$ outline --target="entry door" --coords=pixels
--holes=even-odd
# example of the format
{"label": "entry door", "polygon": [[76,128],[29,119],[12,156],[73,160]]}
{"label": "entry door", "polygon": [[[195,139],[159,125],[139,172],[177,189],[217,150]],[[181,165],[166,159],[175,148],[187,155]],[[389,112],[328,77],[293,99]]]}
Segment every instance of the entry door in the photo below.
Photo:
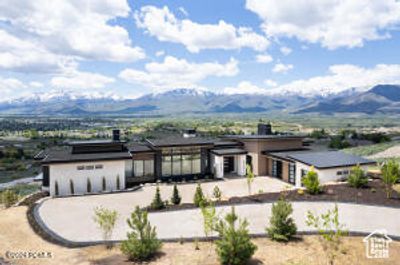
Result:
{"label": "entry door", "polygon": [[234,171],[234,157],[224,157],[224,173],[230,173]]}

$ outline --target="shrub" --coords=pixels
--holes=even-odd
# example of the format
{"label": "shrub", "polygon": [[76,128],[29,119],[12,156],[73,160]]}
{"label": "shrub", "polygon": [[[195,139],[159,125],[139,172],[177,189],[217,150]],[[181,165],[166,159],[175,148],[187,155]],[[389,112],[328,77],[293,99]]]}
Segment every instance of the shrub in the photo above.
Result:
{"label": "shrub", "polygon": [[392,190],[394,184],[399,180],[400,176],[400,169],[399,165],[395,160],[391,159],[390,160],[383,164],[381,168],[382,176],[382,180],[385,185],[385,187],[387,198],[391,198]]}
{"label": "shrub", "polygon": [[164,201],[162,201],[160,193],[160,190],[158,186],[156,188],[156,192],[152,202],[150,206],[151,209],[153,209],[157,210],[165,208],[166,206]]}
{"label": "shrub", "polygon": [[303,184],[306,188],[307,192],[314,195],[319,193],[321,192],[321,188],[319,180],[318,175],[314,170],[313,166],[311,169],[303,179],[302,182]]}
{"label": "shrub", "polygon": [[179,205],[181,201],[181,195],[180,197],[179,193],[176,183],[173,188],[173,194],[171,198],[171,203],[175,205]]}
{"label": "shrub", "polygon": [[102,179],[102,191],[106,191],[106,187],[107,189],[106,184],[106,180],[104,176]]}
{"label": "shrub", "polygon": [[18,194],[14,191],[10,189],[7,189],[1,193],[1,200],[5,207],[8,208],[15,204],[18,200]]}
{"label": "shrub", "polygon": [[217,254],[222,265],[242,265],[246,263],[252,256],[256,250],[257,246],[251,242],[248,230],[248,224],[247,220],[239,220],[239,226],[236,228],[235,224],[239,217],[235,213],[234,209],[232,206],[232,211],[225,216],[224,220],[220,220],[217,224],[215,230],[218,232],[220,239],[215,241]]}
{"label": "shrub", "polygon": [[194,203],[196,207],[199,207],[206,202],[206,199],[204,195],[200,184],[198,184],[196,188],[195,194],[194,197]]}
{"label": "shrub", "polygon": [[99,207],[95,209],[95,211],[94,220],[102,231],[103,235],[102,235],[107,247],[111,247],[112,245],[107,241],[112,238],[112,234],[118,215],[117,211],[113,210],[111,210],[101,207]]}
{"label": "shrub", "polygon": [[292,217],[289,216],[293,213],[293,209],[291,203],[286,200],[283,196],[275,203],[272,206],[270,222],[270,226],[266,230],[269,237],[273,240],[286,242],[290,240],[297,232],[297,228]]}
{"label": "shrub", "polygon": [[58,183],[59,182],[55,181],[55,196],[58,196],[59,194],[59,188]]}
{"label": "shrub", "polygon": [[361,169],[360,165],[356,165],[358,166],[353,167],[347,180],[350,186],[355,188],[359,188],[363,187],[368,184],[368,179],[365,174],[363,170]]}
{"label": "shrub", "polygon": [[75,194],[74,188],[74,184],[72,180],[70,180],[70,194],[73,195]]}
{"label": "shrub", "polygon": [[215,186],[213,190],[213,197],[218,201],[220,201],[222,197],[222,193],[218,186]]}
{"label": "shrub", "polygon": [[128,256],[129,260],[134,261],[143,261],[151,258],[161,248],[162,244],[160,240],[158,240],[155,227],[151,226],[148,220],[148,215],[146,211],[142,211],[137,205],[134,212],[131,213],[131,218],[127,220],[128,226],[134,231],[127,233],[127,240],[123,241],[121,245],[121,250],[124,254]]}
{"label": "shrub", "polygon": [[116,180],[116,189],[119,190],[121,189],[120,184],[120,179],[119,175],[117,175]]}

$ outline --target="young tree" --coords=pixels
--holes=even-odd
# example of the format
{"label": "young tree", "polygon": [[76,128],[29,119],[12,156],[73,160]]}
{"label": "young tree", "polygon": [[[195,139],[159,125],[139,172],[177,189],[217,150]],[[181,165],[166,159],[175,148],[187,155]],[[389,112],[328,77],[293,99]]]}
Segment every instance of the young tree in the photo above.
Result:
{"label": "young tree", "polygon": [[344,229],[344,225],[339,222],[338,208],[336,204],[334,210],[328,210],[328,212],[319,216],[314,214],[308,210],[307,214],[307,218],[306,223],[309,227],[312,227],[316,229],[322,238],[322,241],[324,249],[327,253],[327,256],[329,264],[333,265],[339,249],[341,242],[342,237],[346,235],[347,231]]}
{"label": "young tree", "polygon": [[368,179],[365,174],[363,170],[361,169],[360,165],[356,165],[358,166],[353,167],[347,180],[350,186],[354,187],[355,188],[361,188],[367,185],[368,181]]}
{"label": "young tree", "polygon": [[251,242],[250,236],[247,228],[248,224],[247,220],[239,220],[239,226],[236,228],[235,224],[238,219],[238,217],[235,213],[233,206],[230,214],[229,212],[225,217],[224,220],[220,220],[216,225],[215,230],[218,232],[220,239],[215,241],[216,247],[216,251],[219,257],[220,263],[223,265],[242,265],[246,263],[252,256],[256,250],[257,246]]}
{"label": "young tree", "polygon": [[213,194],[214,198],[218,201],[220,201],[222,197],[222,193],[218,186],[215,186],[213,190]]}
{"label": "young tree", "polygon": [[273,240],[286,242],[290,240],[297,232],[297,228],[295,223],[292,217],[290,216],[293,212],[292,204],[283,197],[281,197],[277,202],[272,205],[270,221],[270,226],[265,229],[269,237]]}
{"label": "young tree", "polygon": [[161,241],[157,239],[157,236],[155,227],[152,227],[148,220],[148,215],[146,211],[142,211],[137,205],[134,212],[131,213],[131,218],[127,220],[129,226],[133,231],[128,233],[127,236],[128,239],[122,242],[121,246],[121,250],[124,254],[128,256],[129,260],[134,261],[142,261],[146,260],[150,258],[158,251],[159,251],[162,245]]}
{"label": "young tree", "polygon": [[179,193],[176,183],[173,188],[173,194],[171,198],[171,203],[176,204],[174,205],[179,205],[181,201],[181,195],[180,197]]}
{"label": "young tree", "polygon": [[166,206],[164,200],[163,202],[161,198],[159,186],[157,184],[156,191],[156,192],[152,202],[150,206],[151,209],[159,210],[165,208]]}
{"label": "young tree", "polygon": [[102,207],[97,207],[95,210],[94,220],[102,231],[103,239],[105,243],[107,248],[112,248],[112,244],[108,241],[111,239],[113,230],[118,217],[118,213],[114,210],[110,210]]}
{"label": "young tree", "polygon": [[198,184],[196,188],[196,189],[193,202],[197,208],[198,207],[199,207],[206,202],[205,196],[204,195],[200,184]]}
{"label": "young tree", "polygon": [[1,193],[1,200],[0,200],[4,205],[7,209],[8,208],[15,204],[18,200],[18,195],[15,191],[10,189],[7,189]]}
{"label": "young tree", "polygon": [[214,204],[210,203],[206,205],[202,204],[201,207],[201,211],[203,218],[203,227],[206,238],[211,234],[214,229],[217,222],[218,222],[218,218],[216,214],[216,210]]}
{"label": "young tree", "polygon": [[59,182],[55,181],[55,196],[58,196],[59,194],[59,188],[58,183]]}
{"label": "young tree", "polygon": [[319,180],[318,175],[314,170],[314,167],[311,167],[310,171],[307,174],[303,179],[302,182],[303,184],[306,188],[307,192],[314,195],[319,193],[321,192],[321,188]]}
{"label": "young tree", "polygon": [[74,184],[72,180],[70,180],[70,193],[71,195],[75,194],[74,189]]}
{"label": "young tree", "polygon": [[391,159],[390,160],[386,162],[381,166],[382,180],[385,186],[386,194],[388,199],[391,198],[391,197],[393,186],[400,178],[400,169],[399,165],[395,160]]}
{"label": "young tree", "polygon": [[92,190],[91,182],[89,178],[87,178],[87,193],[90,193]]}
{"label": "young tree", "polygon": [[248,189],[249,195],[251,195],[251,185],[254,180],[254,174],[250,165],[248,164],[246,164],[246,177]]}

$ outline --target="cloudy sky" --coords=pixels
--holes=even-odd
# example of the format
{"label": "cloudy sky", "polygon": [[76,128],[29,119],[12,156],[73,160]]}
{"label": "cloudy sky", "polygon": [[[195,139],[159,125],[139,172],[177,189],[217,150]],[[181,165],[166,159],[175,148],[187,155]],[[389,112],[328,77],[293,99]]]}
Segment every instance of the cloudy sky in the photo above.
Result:
{"label": "cloudy sky", "polygon": [[365,87],[380,83],[400,83],[400,1],[392,0],[297,0],[295,5],[292,0],[193,0],[153,1],[97,0],[34,0],[2,0],[0,4],[0,99],[4,100],[32,94],[63,90],[96,95],[109,93],[125,97],[136,97],[151,92],[158,92],[181,87],[206,89],[217,92],[234,93],[263,93],[270,91],[282,91],[302,94],[338,91],[351,87]]}

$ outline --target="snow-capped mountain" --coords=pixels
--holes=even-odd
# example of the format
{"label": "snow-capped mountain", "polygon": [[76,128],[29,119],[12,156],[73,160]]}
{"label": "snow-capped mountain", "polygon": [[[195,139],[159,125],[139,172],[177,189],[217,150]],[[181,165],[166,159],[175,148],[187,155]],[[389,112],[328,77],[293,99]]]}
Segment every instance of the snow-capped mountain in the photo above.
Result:
{"label": "snow-capped mountain", "polygon": [[51,91],[47,93],[34,95],[0,103],[0,110],[1,114],[74,115],[121,114],[155,114],[160,115],[198,113],[231,113],[262,112],[307,113],[311,112],[329,114],[340,112],[356,112],[369,114],[382,113],[400,113],[400,85],[379,85],[369,89],[363,88],[351,88],[335,93],[323,93],[306,95],[293,93],[287,93],[283,91],[265,94],[230,94],[216,93],[203,89],[193,89],[181,88],[162,92],[147,94],[135,99],[128,99],[109,93],[85,93],[80,93],[65,91]]}

